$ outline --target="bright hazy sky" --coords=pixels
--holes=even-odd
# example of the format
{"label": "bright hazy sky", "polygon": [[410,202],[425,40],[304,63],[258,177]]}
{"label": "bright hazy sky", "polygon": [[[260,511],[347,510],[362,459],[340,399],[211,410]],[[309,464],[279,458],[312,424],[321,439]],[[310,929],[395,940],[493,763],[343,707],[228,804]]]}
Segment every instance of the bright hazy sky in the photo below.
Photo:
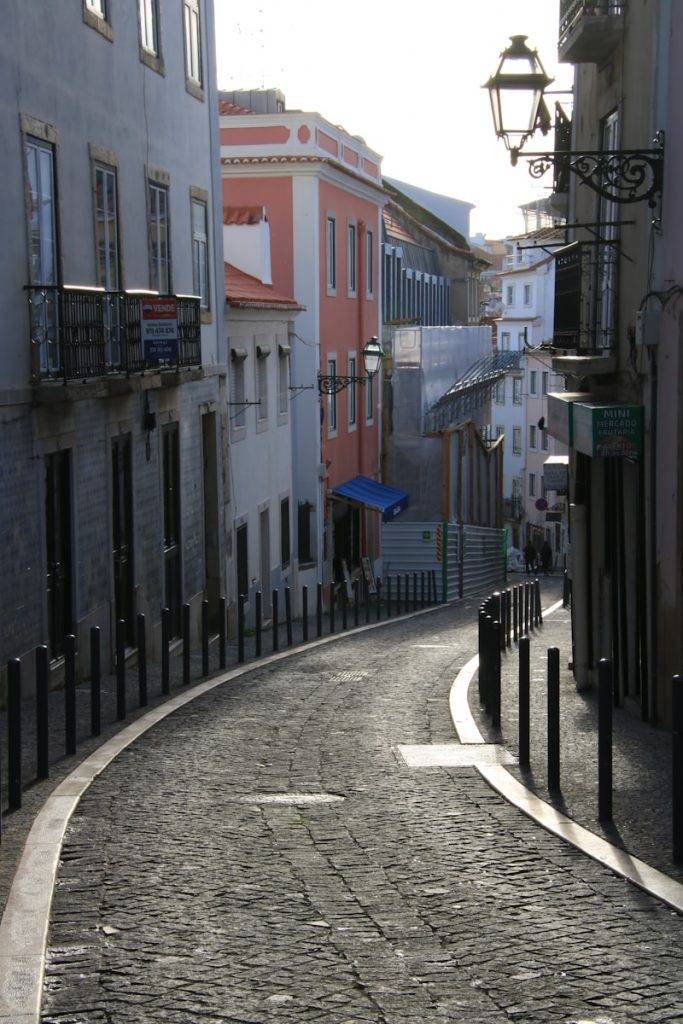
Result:
{"label": "bright hazy sky", "polygon": [[[547,188],[533,182],[523,161],[513,170],[503,144],[494,137],[488,93],[480,88],[496,67],[499,54],[512,34],[527,34],[556,83],[551,88],[568,88],[572,81],[569,67],[556,65],[559,0],[349,0],[216,0],[219,87],[224,89],[278,87],[284,92],[288,108],[315,111],[354,134],[360,135],[383,156],[384,174],[477,204],[471,219],[472,232],[484,231],[488,237],[500,237],[523,228],[517,205],[547,194]],[[533,148],[543,148],[552,142],[539,134]]]}

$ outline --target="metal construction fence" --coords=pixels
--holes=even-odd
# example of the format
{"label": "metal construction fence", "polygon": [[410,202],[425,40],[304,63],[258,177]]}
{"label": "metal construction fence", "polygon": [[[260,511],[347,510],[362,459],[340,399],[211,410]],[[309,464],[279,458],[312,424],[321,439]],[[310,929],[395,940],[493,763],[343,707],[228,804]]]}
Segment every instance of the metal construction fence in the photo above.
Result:
{"label": "metal construction fence", "polygon": [[491,586],[502,584],[506,578],[505,535],[504,530],[446,522],[392,522],[382,526],[382,554],[384,575],[420,571],[436,571],[438,600],[444,601],[466,596]]}

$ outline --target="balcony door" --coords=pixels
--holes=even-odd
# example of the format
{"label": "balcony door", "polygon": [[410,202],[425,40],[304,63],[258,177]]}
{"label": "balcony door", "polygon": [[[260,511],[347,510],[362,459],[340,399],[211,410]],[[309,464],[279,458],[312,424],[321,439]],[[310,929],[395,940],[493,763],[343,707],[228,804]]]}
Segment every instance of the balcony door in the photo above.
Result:
{"label": "balcony door", "polygon": [[117,623],[122,618],[126,624],[125,634],[127,645],[134,646],[135,641],[134,620],[135,610],[134,591],[132,455],[132,446],[130,436],[113,439],[112,446],[112,527],[115,617]]}
{"label": "balcony door", "polygon": [[29,263],[29,282],[33,287],[30,293],[32,342],[37,348],[39,369],[42,374],[59,371],[59,350],[57,342],[57,305],[54,287],[57,283],[57,245],[54,158],[53,148],[50,144],[28,137],[25,144],[25,152],[27,183],[27,216]]}
{"label": "balcony door", "polygon": [[163,490],[165,603],[171,614],[172,636],[180,636],[181,592],[181,530],[180,497],[179,434],[177,424],[171,424],[164,429],[162,437],[163,453]]}
{"label": "balcony door", "polygon": [[[116,169],[102,164],[94,164],[94,175],[96,259],[97,282],[99,286],[109,293],[118,291],[120,286],[120,258]],[[109,365],[116,366],[120,364],[121,358],[119,336],[118,303],[109,298],[104,307],[104,315],[106,338],[106,360]]]}
{"label": "balcony door", "polygon": [[72,577],[71,554],[71,472],[69,451],[60,451],[46,456],[45,500],[46,558],[46,587],[48,622],[48,642],[51,659],[56,659],[63,655],[63,638],[72,631]]}

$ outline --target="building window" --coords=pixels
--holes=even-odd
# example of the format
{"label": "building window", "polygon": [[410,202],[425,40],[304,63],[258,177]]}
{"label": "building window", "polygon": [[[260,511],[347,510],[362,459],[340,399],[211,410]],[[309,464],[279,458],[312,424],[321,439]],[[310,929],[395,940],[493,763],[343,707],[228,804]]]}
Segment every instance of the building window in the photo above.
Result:
{"label": "building window", "polygon": [[531,284],[525,284],[524,287],[524,302],[525,306],[530,306],[532,301],[532,288]]}
{"label": "building window", "polygon": [[537,395],[537,370],[530,370],[530,382],[529,386],[530,390],[530,395],[535,396]]}
{"label": "building window", "polygon": [[544,428],[541,432],[542,442],[542,447],[544,451],[548,451],[549,447],[549,437],[548,430]]}
{"label": "building window", "polygon": [[291,556],[290,525],[289,497],[280,500],[280,527],[281,549],[281,566],[283,570],[289,566]]}
{"label": "building window", "polygon": [[289,355],[290,351],[289,346],[279,345],[278,350],[278,413],[282,416],[286,415],[288,411],[289,397]]}
{"label": "building window", "polygon": [[530,497],[534,497],[536,493],[536,473],[529,473],[529,487],[528,492]]}
{"label": "building window", "polygon": [[149,181],[148,188],[149,257],[150,263],[150,288],[162,294],[168,294],[170,290],[170,266],[169,243],[168,208],[168,189]]}
{"label": "building window", "polygon": [[509,284],[506,288],[506,305],[511,307],[514,303],[514,286]]}
{"label": "building window", "polygon": [[97,164],[94,168],[95,182],[95,221],[97,276],[97,284],[108,291],[116,291],[119,287],[119,246],[116,169]]}
{"label": "building window", "polygon": [[529,447],[535,450],[537,446],[536,435],[536,431],[537,429],[535,425],[529,425]]}
{"label": "building window", "polygon": [[247,524],[245,523],[237,527],[236,531],[236,558],[237,592],[238,596],[248,596],[249,584],[248,561],[248,541]]}
{"label": "building window", "polygon": [[347,227],[347,289],[349,294],[355,294],[357,282],[357,256],[356,233],[356,223],[349,223]]}
{"label": "building window", "polygon": [[[328,395],[328,433],[334,433],[337,429],[337,397],[335,393]],[[331,377],[336,377],[337,362],[335,358],[329,358],[327,365],[327,374]]]}
{"label": "building window", "polygon": [[53,146],[30,138],[26,142],[25,151],[29,194],[27,207],[28,227],[29,269],[30,284],[49,285],[57,282],[57,251]]}
{"label": "building window", "polygon": [[297,534],[298,560],[300,566],[305,563],[309,563],[313,561],[311,545],[311,515],[313,508],[312,502],[304,501],[298,504]]}
{"label": "building window", "polygon": [[144,50],[156,56],[159,56],[159,40],[158,11],[157,0],[139,0],[140,34],[141,44]]}
{"label": "building window", "polygon": [[542,395],[548,395],[549,374],[547,371],[542,371]]}
{"label": "building window", "polygon": [[520,405],[522,404],[522,379],[518,377],[513,377],[513,403]]}
{"label": "building window", "polygon": [[230,386],[230,420],[233,430],[236,431],[246,426],[245,383],[245,362],[246,350],[231,349]]}
{"label": "building window", "polygon": [[[347,390],[348,400],[348,424],[351,428],[356,425],[357,409],[357,399],[356,382],[351,382]],[[348,361],[348,373],[349,377],[356,377],[356,356],[349,356]]]}
{"label": "building window", "polygon": [[501,351],[508,351],[510,348],[510,332],[502,332],[501,337]]}
{"label": "building window", "polygon": [[370,376],[367,376],[365,382],[365,418],[367,423],[371,423],[374,418],[374,378]]}
{"label": "building window", "polygon": [[495,400],[497,404],[505,404],[505,377],[496,382],[495,391]]}
{"label": "building window", "polygon": [[521,427],[513,427],[513,454],[521,454]]}
{"label": "building window", "polygon": [[334,291],[336,288],[336,222],[334,216],[328,215],[326,222],[326,253],[327,275],[327,287],[328,291]]}
{"label": "building window", "polygon": [[186,73],[187,79],[201,87],[202,83],[201,40],[199,0],[183,0],[184,29],[185,43]]}
{"label": "building window", "polygon": [[259,422],[267,420],[268,416],[268,367],[267,358],[270,350],[257,344],[256,349],[256,386],[257,418]]}
{"label": "building window", "polygon": [[366,264],[365,268],[366,274],[366,297],[372,297],[374,292],[374,236],[373,232],[368,230],[366,233]]}
{"label": "building window", "polygon": [[208,244],[207,203],[201,200],[191,199],[193,277],[193,286],[194,294],[200,297],[200,305],[203,310],[208,310],[210,306],[208,259]]}
{"label": "building window", "polygon": [[107,11],[106,0],[86,0],[86,8],[91,11],[101,19],[106,20],[107,16]]}

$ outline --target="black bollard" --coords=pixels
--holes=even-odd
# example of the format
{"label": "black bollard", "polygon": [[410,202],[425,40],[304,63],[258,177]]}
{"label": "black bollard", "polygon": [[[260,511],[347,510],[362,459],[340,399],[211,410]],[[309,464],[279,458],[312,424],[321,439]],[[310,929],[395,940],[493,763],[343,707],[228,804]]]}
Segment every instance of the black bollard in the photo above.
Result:
{"label": "black bollard", "polygon": [[22,808],[22,770],[21,739],[21,661],[16,658],[9,661],[7,667],[7,754],[8,776],[8,805],[10,810]]}
{"label": "black bollard", "polygon": [[49,697],[49,676],[48,649],[46,645],[41,645],[36,648],[35,657],[36,683],[36,733],[37,779],[47,779],[49,775],[49,721],[48,717]]}
{"label": "black bollard", "polygon": [[376,619],[378,622],[381,621],[381,587],[382,589],[381,579],[378,578],[376,581]]}
{"label": "black bollard", "polygon": [[614,704],[612,663],[607,659],[599,660],[598,722],[598,821],[612,821],[613,799],[613,708]]}
{"label": "black bollard", "polygon": [[206,599],[202,601],[201,610],[201,633],[202,655],[202,677],[205,678],[209,675],[210,664],[209,659],[209,603]]}
{"label": "black bollard", "polygon": [[126,717],[126,676],[125,653],[125,638],[126,624],[123,619],[118,619],[116,629],[116,698],[117,720],[122,722]]}
{"label": "black bollard", "polygon": [[364,594],[365,616],[365,623],[369,625],[370,619],[370,590],[369,585],[367,581],[365,581],[364,586]]}
{"label": "black bollard", "polygon": [[148,700],[147,673],[146,621],[144,613],[138,613],[136,618],[137,632],[138,666],[138,678],[139,706],[143,707],[147,706]]}
{"label": "black bollard", "polygon": [[100,627],[94,626],[90,628],[90,699],[91,721],[91,736],[98,737],[101,733],[101,632]]}
{"label": "black bollard", "polygon": [[255,657],[262,657],[262,593],[260,590],[255,593]]}
{"label": "black bollard", "polygon": [[425,606],[425,575],[423,570],[420,574],[421,579],[420,602],[420,606],[423,610]]}
{"label": "black bollard", "polygon": [[500,649],[504,648],[504,637],[502,628],[503,616],[503,596],[500,592],[495,591],[492,596],[492,617],[498,624],[498,634],[497,641]]}
{"label": "black bollard", "polygon": [[317,592],[316,619],[316,629],[318,638],[322,637],[322,618],[323,596],[322,585],[319,581],[316,588]]}
{"label": "black bollard", "polygon": [[404,573],[404,614],[408,614],[410,610],[410,578],[409,573]]}
{"label": "black bollard", "polygon": [[224,670],[226,667],[226,642],[227,636],[226,632],[227,610],[227,603],[225,597],[219,598],[219,635],[218,642],[219,670]]}
{"label": "black bollard", "polygon": [[417,610],[417,573],[413,572],[412,576],[413,588],[413,593],[412,610],[415,611]]}
{"label": "black bollard", "polygon": [[535,598],[535,593],[534,582],[530,580],[529,587],[529,624],[531,632],[535,631],[536,621]]}
{"label": "black bollard", "polygon": [[683,675],[674,675],[672,682],[672,812],[673,836],[673,862],[678,863],[683,862]]}
{"label": "black bollard", "polygon": [[387,590],[386,605],[387,619],[392,617],[391,601],[392,597],[392,579],[390,575],[387,578]]}
{"label": "black bollard", "polygon": [[528,637],[522,637],[519,641],[518,712],[519,721],[518,726],[519,763],[520,768],[528,768],[530,763],[530,642]]}
{"label": "black bollard", "polygon": [[491,725],[495,728],[500,728],[501,722],[501,650],[500,637],[502,634],[502,622],[493,620],[492,669]]}
{"label": "black bollard", "polygon": [[569,583],[568,570],[565,568],[563,572],[563,608],[567,608],[569,605]]}
{"label": "black bollard", "polygon": [[64,674],[65,686],[64,690],[65,706],[65,751],[67,757],[75,754],[77,745],[76,736],[76,638],[72,633],[64,637]]}
{"label": "black bollard", "polygon": [[[436,576],[436,570],[431,570],[432,579],[433,601],[434,604],[438,603],[437,593]],[[442,601],[446,599],[442,593]]]}
{"label": "black bollard", "polygon": [[170,656],[171,614],[169,608],[163,608],[161,612],[161,686],[162,694],[166,695],[170,693]]}
{"label": "black bollard", "polygon": [[540,626],[542,623],[541,600],[540,580],[536,578],[534,586],[534,601],[535,607],[536,627]]}
{"label": "black bollard", "polygon": [[279,594],[278,590],[273,589],[272,594],[272,651],[276,653],[279,649]]}
{"label": "black bollard", "polygon": [[346,587],[346,581],[343,582],[341,594],[342,616],[342,630],[346,631],[348,627],[348,597]]}
{"label": "black bollard", "polygon": [[487,613],[485,617],[484,669],[484,707],[487,714],[490,714],[492,709],[492,669],[494,640],[493,631],[493,620],[490,614]]}
{"label": "black bollard", "polygon": [[292,621],[291,602],[291,592],[290,587],[285,587],[285,607],[286,629],[287,647],[290,648],[293,646]]}
{"label": "black bollard", "polygon": [[528,583],[526,580],[523,585],[523,616],[524,634],[528,636],[529,632],[529,594]]}
{"label": "black bollard", "polygon": [[559,651],[558,647],[548,648],[547,657],[547,731],[548,753],[548,791],[553,792],[560,792],[560,692]]}
{"label": "black bollard", "polygon": [[360,580],[356,579],[353,581],[354,599],[354,627],[358,629],[359,623],[360,597],[359,581]]}
{"label": "black bollard", "polygon": [[332,635],[335,631],[335,594],[334,579],[330,583],[329,612],[329,631]]}
{"label": "black bollard", "polygon": [[506,591],[507,629],[507,646],[511,648],[512,642],[512,591],[509,587]]}
{"label": "black bollard", "polygon": [[513,589],[513,637],[515,644],[518,640],[519,635],[518,630],[518,602],[519,590],[516,585]]}
{"label": "black bollard", "polygon": [[308,589],[305,584],[302,588],[302,637],[303,643],[307,643],[309,639],[308,620]]}
{"label": "black bollard", "polygon": [[484,662],[484,650],[485,612],[484,607],[480,606],[478,613],[478,693],[480,705],[483,703],[483,696],[484,688],[483,684]]}
{"label": "black bollard", "polygon": [[400,617],[401,611],[401,578],[400,574],[397,574],[397,591],[396,612]]}
{"label": "black bollard", "polygon": [[182,607],[182,616],[181,620],[182,636],[182,670],[183,676],[182,681],[184,686],[189,685],[191,680],[191,665],[190,661],[191,653],[191,638],[190,634],[191,628],[191,611],[189,603],[184,603]]}
{"label": "black bollard", "polygon": [[237,617],[238,641],[238,663],[244,663],[245,657],[245,604],[245,595],[238,595]]}

